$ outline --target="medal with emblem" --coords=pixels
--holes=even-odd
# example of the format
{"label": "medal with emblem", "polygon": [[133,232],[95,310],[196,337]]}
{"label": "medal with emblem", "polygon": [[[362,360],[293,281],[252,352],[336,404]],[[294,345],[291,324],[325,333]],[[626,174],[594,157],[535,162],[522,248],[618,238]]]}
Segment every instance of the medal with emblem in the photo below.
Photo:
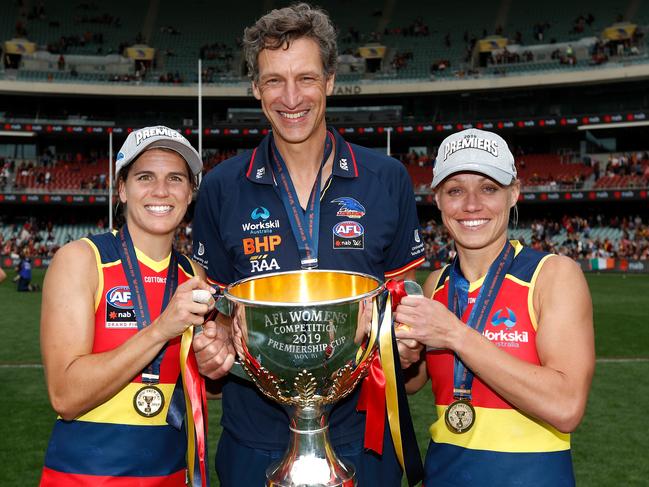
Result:
{"label": "medal with emblem", "polygon": [[161,412],[164,406],[165,402],[164,396],[162,392],[159,388],[152,385],[146,385],[138,390],[134,397],[133,404],[136,411],[141,415],[145,417],[151,417],[155,416]]}
{"label": "medal with emblem", "polygon": [[455,401],[448,406],[445,415],[445,421],[448,428],[453,432],[459,434],[467,432],[472,427],[475,422],[475,410],[469,401],[462,399]]}
{"label": "medal with emblem", "polygon": [[[472,308],[468,317],[464,316],[469,302],[469,293],[470,283],[462,273],[458,256],[454,259],[449,272],[449,290],[447,307],[461,321],[481,335],[483,334],[491,308],[505,276],[514,259],[514,247],[507,241],[496,260],[491,264]],[[459,356],[455,353],[453,373],[453,393],[454,401],[448,407],[445,413],[445,422],[450,431],[459,434],[469,431],[476,421],[475,411],[471,403],[474,374],[462,361]]]}

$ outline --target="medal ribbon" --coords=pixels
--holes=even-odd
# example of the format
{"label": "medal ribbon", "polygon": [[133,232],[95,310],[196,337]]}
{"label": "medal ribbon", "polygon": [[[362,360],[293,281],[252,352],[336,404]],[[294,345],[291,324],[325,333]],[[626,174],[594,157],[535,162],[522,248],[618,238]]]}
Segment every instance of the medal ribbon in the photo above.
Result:
{"label": "medal ribbon", "polygon": [[[479,293],[466,324],[482,335],[490,312],[497,294],[514,258],[514,247],[507,241],[498,257],[490,266]],[[462,275],[457,255],[450,269],[449,280],[448,307],[461,321],[468,304],[469,281]],[[471,400],[472,396],[471,391],[474,374],[461,360],[456,353],[454,361],[454,399],[460,399]]]}
{"label": "medal ribbon", "polygon": [[[194,353],[191,347],[194,329],[190,326],[183,334],[181,339],[180,362],[184,402],[180,400],[176,391],[180,390],[177,383],[170,403],[167,418],[169,425],[181,428],[180,418],[186,418],[188,440],[187,449],[187,461],[191,487],[210,485],[206,465],[207,452],[205,439],[207,434],[207,402],[204,379],[199,373]],[[127,225],[123,225],[118,234],[119,241],[118,250],[130,289],[139,331],[151,323],[147,300],[135,250]],[[178,281],[178,253],[172,248],[160,314],[164,311],[176,289]],[[161,363],[167,348],[166,344],[142,373],[142,383],[158,383]]]}
{"label": "medal ribbon", "polygon": [[409,485],[414,485],[423,479],[423,468],[407,399],[396,340],[394,333],[393,313],[402,298],[406,293],[403,281],[388,280],[386,284],[387,291],[385,305],[378,319],[379,323],[378,337],[379,343],[379,356],[375,356],[371,364],[368,376],[364,379],[357,407],[359,411],[366,411],[365,441],[363,446],[382,455],[386,412],[391,435],[397,458],[407,477]]}
{"label": "medal ribbon", "polygon": [[321,178],[322,170],[331,153],[333,146],[332,136],[328,132],[325,142],[323,158],[305,211],[301,208],[298,196],[285,163],[274,142],[271,139],[271,150],[274,163],[273,169],[276,176],[276,185],[286,211],[298,247],[302,269],[318,268],[318,254]]}
{"label": "medal ribbon", "polygon": [[[118,232],[119,245],[116,245],[131,293],[133,308],[139,331],[151,324],[148,304],[134,245],[126,224]],[[172,248],[160,313],[163,312],[176,290],[178,279],[178,259],[177,252]],[[160,365],[166,351],[167,345],[165,344],[153,360],[142,372],[142,383],[158,384],[159,380]]]}

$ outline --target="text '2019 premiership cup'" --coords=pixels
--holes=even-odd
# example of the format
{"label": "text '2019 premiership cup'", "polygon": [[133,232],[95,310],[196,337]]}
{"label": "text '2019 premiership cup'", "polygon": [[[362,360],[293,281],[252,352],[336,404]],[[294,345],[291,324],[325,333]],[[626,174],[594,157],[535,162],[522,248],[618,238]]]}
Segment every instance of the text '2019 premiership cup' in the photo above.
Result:
{"label": "text '2019 premiership cup'", "polygon": [[354,467],[337,458],[328,439],[327,415],[324,406],[335,403],[350,393],[363,377],[376,351],[379,311],[385,304],[385,285],[371,276],[349,272],[318,270],[303,270],[247,278],[229,286],[224,294],[232,308],[234,342],[241,364],[251,379],[265,395],[285,406],[292,406],[289,447],[283,459],[267,471],[267,485],[274,487],[319,486],[355,486]]}

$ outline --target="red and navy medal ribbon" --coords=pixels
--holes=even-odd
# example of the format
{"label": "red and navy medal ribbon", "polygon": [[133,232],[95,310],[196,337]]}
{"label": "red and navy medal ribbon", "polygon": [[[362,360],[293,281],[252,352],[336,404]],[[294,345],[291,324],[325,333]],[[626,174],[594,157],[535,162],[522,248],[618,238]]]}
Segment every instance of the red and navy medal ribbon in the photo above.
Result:
{"label": "red and navy medal ribbon", "polygon": [[[118,234],[119,245],[116,245],[131,293],[133,308],[139,330],[149,326],[151,322],[146,294],[133,242],[126,224],[120,230]],[[172,248],[160,314],[164,311],[176,289],[178,281],[178,256],[176,251]],[[160,365],[166,351],[166,343],[153,360],[142,372],[142,383],[155,384],[159,382]]]}
{"label": "red and navy medal ribbon", "polygon": [[[514,259],[514,249],[510,242],[506,242],[498,257],[490,266],[479,293],[466,324],[482,335],[486,325],[489,314],[502,283]],[[448,307],[461,321],[468,304],[469,281],[462,274],[458,257],[456,257],[451,265],[449,277]],[[461,360],[456,353],[454,361],[454,398],[470,401],[472,397],[471,391],[474,374]]]}
{"label": "red and navy medal ribbon", "polygon": [[287,167],[272,138],[271,141],[271,152],[273,163],[273,171],[276,177],[276,187],[285,208],[299,251],[302,269],[318,268],[318,254],[321,182],[322,170],[332,151],[333,143],[331,135],[327,133],[324,148],[323,158],[305,211],[301,208],[298,196],[292,181]]}
{"label": "red and navy medal ribbon", "polygon": [[[181,374],[174,389],[167,414],[167,424],[180,430],[184,421],[188,437],[187,453],[190,482],[191,487],[209,487],[209,477],[207,463],[207,399],[204,380],[200,374],[191,345],[194,329],[190,327],[184,333],[181,340]],[[124,225],[119,231],[115,242],[131,293],[136,318],[139,330],[151,324],[147,299],[135,250],[127,225]],[[172,248],[160,314],[164,311],[175,292],[178,282],[178,252]],[[155,358],[142,372],[142,383],[158,383],[161,363],[167,348],[166,343]]]}

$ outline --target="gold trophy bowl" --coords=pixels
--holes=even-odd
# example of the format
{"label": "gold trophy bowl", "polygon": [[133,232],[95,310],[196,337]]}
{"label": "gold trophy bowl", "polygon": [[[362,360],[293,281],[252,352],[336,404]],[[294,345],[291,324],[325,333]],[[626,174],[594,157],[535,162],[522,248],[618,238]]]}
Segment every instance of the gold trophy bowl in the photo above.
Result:
{"label": "gold trophy bowl", "polygon": [[356,486],[353,466],[337,458],[329,441],[327,417],[324,406],[335,403],[352,392],[366,373],[376,348],[378,314],[385,288],[382,282],[368,275],[351,272],[322,270],[302,270],[246,278],[229,286],[224,293],[233,319],[233,339],[241,366],[263,394],[275,401],[291,408],[289,447],[283,459],[267,470],[267,486],[280,487],[315,486]]}

